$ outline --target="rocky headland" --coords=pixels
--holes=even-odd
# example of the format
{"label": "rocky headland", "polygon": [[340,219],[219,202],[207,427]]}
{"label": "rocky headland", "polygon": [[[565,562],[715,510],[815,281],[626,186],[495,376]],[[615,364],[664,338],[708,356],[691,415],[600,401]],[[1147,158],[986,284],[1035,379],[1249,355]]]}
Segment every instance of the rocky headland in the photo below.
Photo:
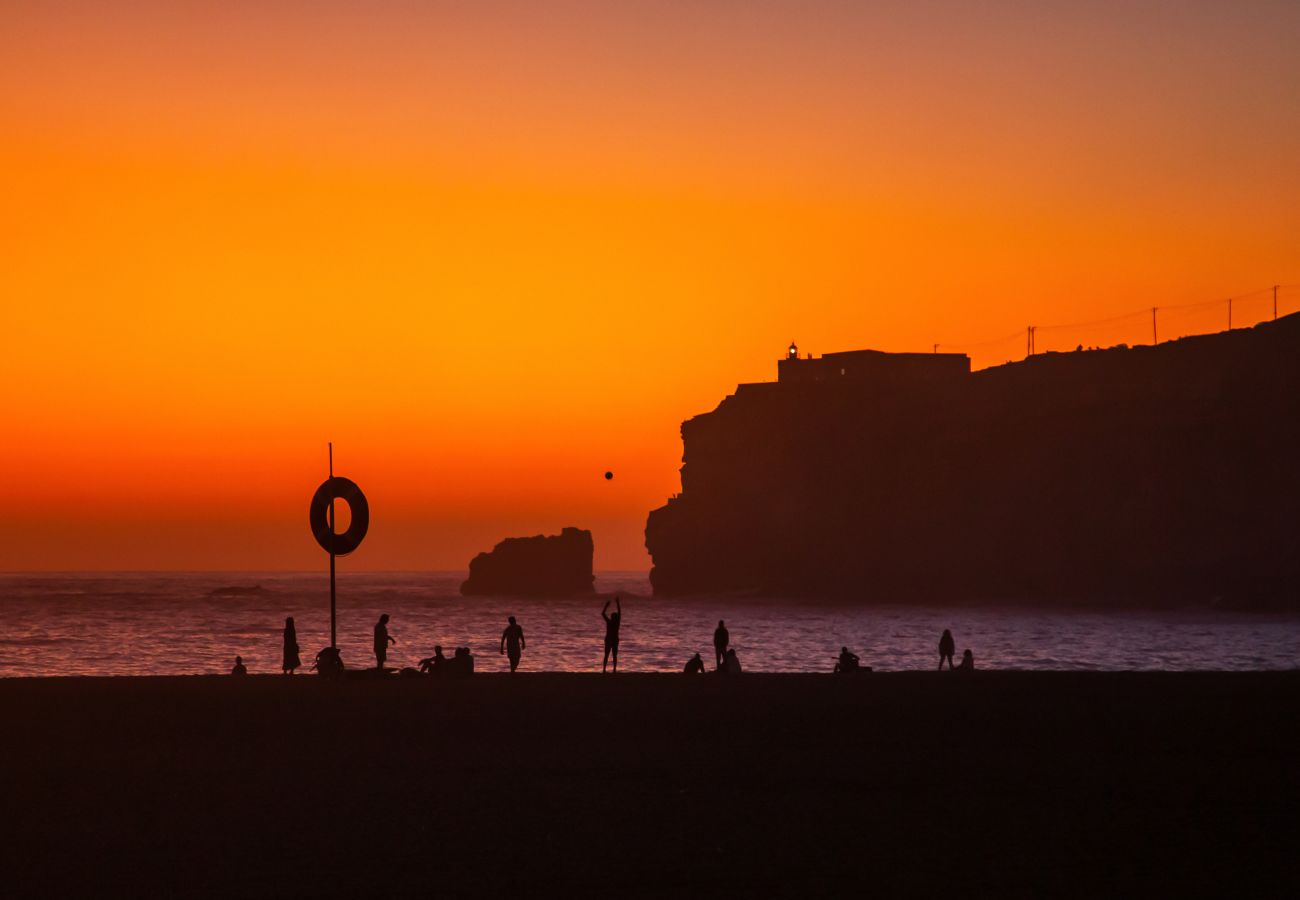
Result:
{"label": "rocky headland", "polygon": [[964,355],[859,352],[780,360],[778,382],[742,385],[716,408],[683,423],[682,492],[648,515],[646,537],[656,594],[747,590],[792,596],[813,595],[882,603],[1008,602],[1300,609],[1300,464],[1300,318],[1299,314],[1249,328],[1148,346],[1034,355],[1023,361],[972,373]]}

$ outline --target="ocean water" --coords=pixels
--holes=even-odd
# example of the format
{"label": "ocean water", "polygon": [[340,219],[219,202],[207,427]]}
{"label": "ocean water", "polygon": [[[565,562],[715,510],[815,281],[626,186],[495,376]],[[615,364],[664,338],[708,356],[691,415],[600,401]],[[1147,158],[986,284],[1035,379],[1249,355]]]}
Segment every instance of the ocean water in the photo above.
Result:
{"label": "ocean water", "polygon": [[[603,573],[597,576],[597,590],[624,594],[620,668],[630,671],[678,671],[692,652],[700,652],[712,668],[711,634],[719,618],[724,619],[746,671],[828,672],[842,644],[878,670],[928,669],[937,665],[937,640],[944,627],[953,630],[958,652],[971,647],[980,668],[1058,670],[1260,670],[1296,668],[1300,640],[1300,616],[1183,612],[1030,611],[1012,608],[855,607],[752,598],[651,598],[645,573]],[[284,617],[294,616],[305,664],[328,642],[328,576],[324,573],[150,573],[140,574],[0,574],[0,676],[227,673],[238,653],[252,672],[279,672]],[[550,600],[459,596],[460,573],[340,574],[338,582],[339,645],[348,667],[372,666],[371,630],[381,612],[391,615],[389,666],[413,665],[436,645],[471,647],[479,671],[506,671],[507,663],[497,650],[507,615],[516,615],[527,636],[522,671],[599,671],[603,645],[602,598]]]}

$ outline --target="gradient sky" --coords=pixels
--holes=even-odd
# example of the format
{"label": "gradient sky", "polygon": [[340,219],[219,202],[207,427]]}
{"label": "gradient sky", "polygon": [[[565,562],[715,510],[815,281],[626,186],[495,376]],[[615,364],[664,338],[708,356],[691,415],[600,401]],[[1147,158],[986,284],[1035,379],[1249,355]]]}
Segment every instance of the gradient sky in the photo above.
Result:
{"label": "gradient sky", "polygon": [[[457,569],[501,537],[579,525],[595,531],[598,568],[645,568],[644,514],[678,489],[681,420],[714,407],[738,382],[768,379],[791,338],[810,351],[967,349],[979,366],[1021,356],[1025,324],[1088,321],[1150,307],[1213,300],[1300,277],[1300,3],[1068,3],[656,2],[628,3],[226,2],[6,3],[0,11],[0,489],[0,569],[313,569],[325,563],[306,526],[307,505],[335,441],[337,471],[360,482],[372,505],[371,535],[346,568]],[[1039,332],[1038,349],[1150,339],[1141,315],[1099,328]],[[1161,335],[1222,327],[1218,309],[1171,315]],[[1272,296],[1257,292],[1237,307],[1242,320],[1262,317]]]}

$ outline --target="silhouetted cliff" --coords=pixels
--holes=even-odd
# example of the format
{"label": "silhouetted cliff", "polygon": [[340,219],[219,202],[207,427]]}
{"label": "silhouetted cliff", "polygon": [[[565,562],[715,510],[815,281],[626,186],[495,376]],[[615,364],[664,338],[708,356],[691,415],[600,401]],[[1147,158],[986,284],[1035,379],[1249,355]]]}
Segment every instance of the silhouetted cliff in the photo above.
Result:
{"label": "silhouetted cliff", "polygon": [[646,533],[656,594],[725,590],[838,596],[875,602],[1000,601],[1227,605],[1300,609],[1300,314],[1251,328],[1146,347],[1049,354],[971,374],[955,357],[926,366],[921,354],[832,353],[818,360],[782,359],[779,382],[742,385],[714,410],[683,423],[682,493],[649,514]]}
{"label": "silhouetted cliff", "polygon": [[542,536],[508,538],[498,543],[492,551],[478,554],[469,564],[469,577],[459,588],[464,595],[500,594],[507,595],[558,596],[594,592],[593,560],[594,546],[591,531],[566,526],[558,536]]}

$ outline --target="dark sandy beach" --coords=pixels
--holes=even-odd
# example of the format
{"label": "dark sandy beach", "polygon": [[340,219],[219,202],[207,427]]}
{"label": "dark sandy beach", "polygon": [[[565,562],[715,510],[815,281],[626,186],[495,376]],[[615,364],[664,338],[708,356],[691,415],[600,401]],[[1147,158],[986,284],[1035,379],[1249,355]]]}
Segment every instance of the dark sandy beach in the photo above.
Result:
{"label": "dark sandy beach", "polygon": [[1300,674],[1076,674],[980,672],[971,677],[914,673],[860,677],[746,675],[736,679],[658,675],[480,675],[463,682],[325,681],[314,677],[42,679],[2,681],[5,896],[601,896],[1295,896],[1300,788]]}

